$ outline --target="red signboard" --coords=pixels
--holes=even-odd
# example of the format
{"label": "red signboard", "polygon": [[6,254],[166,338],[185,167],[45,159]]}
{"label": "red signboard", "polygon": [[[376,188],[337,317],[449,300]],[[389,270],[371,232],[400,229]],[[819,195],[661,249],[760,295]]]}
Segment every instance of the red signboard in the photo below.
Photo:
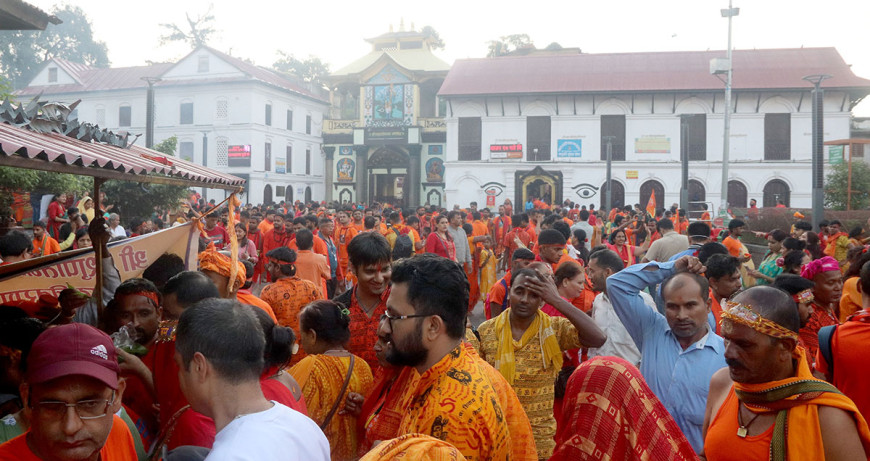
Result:
{"label": "red signboard", "polygon": [[514,158],[522,158],[523,152],[522,144],[518,143],[511,144],[494,144],[490,145],[491,158],[495,159]]}
{"label": "red signboard", "polygon": [[251,166],[251,145],[229,145],[227,148],[228,162],[228,166]]}

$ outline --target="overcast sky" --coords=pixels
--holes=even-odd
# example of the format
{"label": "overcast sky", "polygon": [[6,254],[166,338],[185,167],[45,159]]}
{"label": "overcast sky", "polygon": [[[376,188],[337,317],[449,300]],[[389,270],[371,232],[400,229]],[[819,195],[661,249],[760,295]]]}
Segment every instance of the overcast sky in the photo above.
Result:
{"label": "overcast sky", "polygon": [[[301,57],[314,55],[329,63],[335,71],[371,50],[364,39],[388,32],[391,23],[397,31],[402,18],[407,29],[430,25],[439,32],[447,48],[437,53],[449,63],[457,59],[486,56],[487,42],[507,34],[528,33],[539,48],[556,41],[565,47],[579,47],[587,53],[724,49],[727,45],[727,21],[718,10],[727,7],[727,1],[693,0],[539,0],[531,1],[447,0],[420,2],[341,0],[310,2],[299,1],[227,0],[204,1],[150,0],[145,2],[88,0],[70,2],[83,8],[91,20],[96,38],[107,43],[112,66],[142,65],[147,61],[173,61],[189,52],[183,45],[159,47],[160,23],[184,23],[186,11],[194,17],[205,12],[211,3],[218,32],[211,46],[268,67],[275,61],[277,49]],[[733,24],[733,45],[735,49],[817,47],[835,46],[857,75],[870,79],[870,51],[867,46],[870,0],[828,0],[823,2],[804,0],[736,0],[734,6],[741,9]],[[57,0],[27,0],[50,12]],[[866,101],[856,108],[855,115],[870,116],[870,102]]]}

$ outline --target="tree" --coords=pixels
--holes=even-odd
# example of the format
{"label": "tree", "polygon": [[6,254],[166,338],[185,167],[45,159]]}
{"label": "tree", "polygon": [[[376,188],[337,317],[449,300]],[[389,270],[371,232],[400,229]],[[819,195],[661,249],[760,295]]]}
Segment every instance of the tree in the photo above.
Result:
{"label": "tree", "polygon": [[[120,214],[125,223],[134,217],[150,218],[155,209],[168,209],[176,207],[181,199],[187,196],[188,188],[184,186],[178,186],[125,181],[109,180],[101,187],[101,191],[106,193],[108,202],[115,205],[112,211]],[[153,146],[152,149],[174,157],[177,144],[177,137],[173,136]]]}
{"label": "tree", "polygon": [[441,38],[439,33],[431,26],[426,26],[422,28],[421,32],[429,41],[430,49],[435,50],[441,50],[445,49],[445,43]]}
{"label": "tree", "polygon": [[[848,174],[849,166],[847,162],[831,166],[831,171],[827,176],[825,186],[825,206],[832,209],[845,210],[848,199]],[[851,210],[857,210],[866,209],[870,204],[870,167],[863,161],[852,162],[851,195]]]}
{"label": "tree", "polygon": [[489,41],[487,57],[494,57],[506,55],[518,49],[527,47],[534,46],[533,42],[528,34],[513,34],[511,35],[503,36],[496,40]]}
{"label": "tree", "polygon": [[60,58],[94,67],[109,67],[109,62],[106,44],[94,39],[90,22],[82,9],[76,6],[66,5],[61,8],[56,8],[52,13],[63,21],[60,25],[49,25],[45,31],[0,31],[0,75],[5,76],[13,88],[21,88],[31,80],[44,61],[50,58]]}
{"label": "tree", "polygon": [[304,60],[301,60],[292,55],[279,50],[278,53],[280,58],[273,64],[273,69],[290,77],[309,83],[313,83],[320,86],[324,85],[325,79],[330,73],[329,65],[321,61],[319,57],[311,56]]}
{"label": "tree", "polygon": [[187,24],[185,25],[170,24],[166,23],[159,25],[166,30],[166,33],[160,37],[160,44],[165,45],[172,42],[185,42],[192,48],[196,48],[200,46],[206,45],[208,41],[217,31],[214,26],[215,17],[212,12],[213,5],[210,5],[207,11],[203,14],[195,18],[191,18],[190,13],[185,13]]}
{"label": "tree", "polygon": [[543,49],[547,50],[551,50],[552,51],[564,49],[563,48],[558,42],[553,42]]}
{"label": "tree", "polygon": [[32,197],[39,197],[45,194],[73,193],[80,194],[85,191],[94,189],[91,177],[11,167],[0,166],[0,206],[0,222],[12,214],[13,192],[19,192],[30,191]]}

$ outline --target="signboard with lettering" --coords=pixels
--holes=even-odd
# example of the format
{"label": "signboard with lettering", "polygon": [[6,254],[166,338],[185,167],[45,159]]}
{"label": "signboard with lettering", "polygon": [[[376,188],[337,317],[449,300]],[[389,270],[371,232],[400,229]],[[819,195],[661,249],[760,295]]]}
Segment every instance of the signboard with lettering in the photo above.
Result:
{"label": "signboard with lettering", "polygon": [[844,146],[830,146],[828,151],[829,155],[829,164],[842,164],[844,160]]}
{"label": "signboard with lettering", "polygon": [[639,178],[639,174],[638,170],[626,170],[626,179],[637,179]]}
{"label": "signboard with lettering", "polygon": [[[286,173],[286,162],[285,158],[276,158],[276,173],[282,174]],[[277,194],[280,195],[284,195],[282,194]]]}
{"label": "signboard with lettering", "polygon": [[557,157],[570,158],[578,158],[582,156],[582,139],[559,139],[557,142]]}
{"label": "signboard with lettering", "polygon": [[251,145],[230,145],[228,148],[228,166],[232,167],[241,166],[239,167],[251,166]]}
{"label": "signboard with lettering", "polygon": [[398,127],[395,128],[390,127],[386,128],[369,128],[365,130],[365,141],[367,145],[370,142],[376,142],[388,144],[402,144],[407,142],[407,134],[404,128]]}
{"label": "signboard with lettering", "polygon": [[523,155],[523,146],[519,143],[512,144],[490,144],[490,157],[494,159],[522,159]]}
{"label": "signboard with lettering", "polygon": [[646,135],[635,138],[635,153],[671,153],[671,142],[670,138],[664,135]]}

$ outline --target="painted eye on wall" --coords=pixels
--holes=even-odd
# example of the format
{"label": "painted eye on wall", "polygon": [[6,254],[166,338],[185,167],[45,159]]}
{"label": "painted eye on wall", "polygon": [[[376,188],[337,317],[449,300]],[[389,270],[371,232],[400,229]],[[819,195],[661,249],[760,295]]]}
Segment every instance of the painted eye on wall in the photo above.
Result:
{"label": "painted eye on wall", "polygon": [[579,197],[586,199],[593,197],[598,193],[599,188],[591,184],[585,183],[574,185],[572,188]]}
{"label": "painted eye on wall", "polygon": [[503,191],[504,185],[494,182],[483,184],[482,188],[487,195],[500,196]]}

